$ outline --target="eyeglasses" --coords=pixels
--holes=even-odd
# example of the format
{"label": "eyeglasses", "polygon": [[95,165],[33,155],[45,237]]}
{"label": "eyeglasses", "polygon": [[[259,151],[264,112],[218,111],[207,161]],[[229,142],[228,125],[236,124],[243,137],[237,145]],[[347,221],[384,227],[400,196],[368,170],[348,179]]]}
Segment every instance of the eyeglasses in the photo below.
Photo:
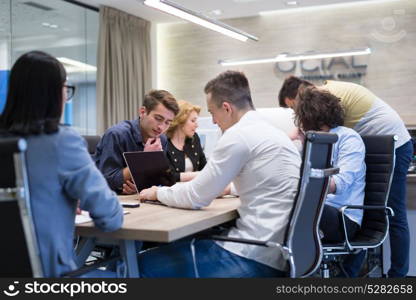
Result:
{"label": "eyeglasses", "polygon": [[72,85],[64,85],[64,86],[66,89],[66,97],[65,101],[69,101],[73,98],[75,91],[76,87]]}

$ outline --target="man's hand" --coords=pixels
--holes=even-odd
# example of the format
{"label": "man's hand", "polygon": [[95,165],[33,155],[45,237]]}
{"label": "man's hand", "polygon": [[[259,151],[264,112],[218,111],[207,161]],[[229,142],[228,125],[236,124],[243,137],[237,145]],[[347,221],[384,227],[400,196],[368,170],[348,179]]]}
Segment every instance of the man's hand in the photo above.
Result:
{"label": "man's hand", "polygon": [[296,127],[288,134],[290,139],[293,140],[299,140],[303,142],[305,138],[305,136],[302,130],[297,127]]}
{"label": "man's hand", "polygon": [[144,150],[145,152],[152,151],[162,151],[162,147],[160,138],[158,137],[154,138],[149,138],[146,142],[145,147],[144,145]]}
{"label": "man's hand", "polygon": [[139,194],[139,199],[140,201],[145,200],[149,200],[156,201],[157,199],[157,187],[155,186],[153,186],[150,188],[142,190]]}
{"label": "man's hand", "polygon": [[220,196],[221,197],[225,196],[226,195],[230,195],[231,193],[231,184],[232,183],[228,184]]}
{"label": "man's hand", "polygon": [[130,171],[128,167],[127,167],[122,170],[124,182],[125,181],[131,180],[131,175]]}
{"label": "man's hand", "polygon": [[193,180],[198,174],[200,172],[181,172],[180,175],[180,182],[185,182]]}
{"label": "man's hand", "polygon": [[134,183],[130,180],[128,180],[123,184],[123,188],[122,193],[124,194],[128,194],[128,195],[137,193],[136,187]]}

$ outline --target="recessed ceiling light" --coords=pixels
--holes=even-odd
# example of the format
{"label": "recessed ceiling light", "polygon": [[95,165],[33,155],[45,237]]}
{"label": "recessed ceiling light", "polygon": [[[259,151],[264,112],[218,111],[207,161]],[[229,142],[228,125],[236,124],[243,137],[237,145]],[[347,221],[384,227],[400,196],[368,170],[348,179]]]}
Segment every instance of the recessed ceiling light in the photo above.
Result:
{"label": "recessed ceiling light", "polygon": [[180,5],[169,0],[145,0],[143,3],[147,6],[152,7],[161,11],[175,16],[207,28],[228,36],[245,42],[249,39],[256,41],[258,41],[258,38],[215,19],[204,15],[198,12],[195,12]]}
{"label": "recessed ceiling light", "polygon": [[94,72],[97,70],[96,66],[91,65],[75,60],[64,57],[60,57],[56,58],[61,62],[68,73],[85,72]]}
{"label": "recessed ceiling light", "polygon": [[215,9],[213,10],[212,10],[208,13],[212,15],[218,16],[222,15],[222,10],[220,9]]}
{"label": "recessed ceiling light", "polygon": [[233,0],[233,2],[238,3],[248,3],[253,2],[257,2],[260,0]]}
{"label": "recessed ceiling light", "polygon": [[297,6],[298,4],[298,2],[296,1],[286,1],[285,4],[287,6]]}
{"label": "recessed ceiling light", "polygon": [[47,22],[45,22],[41,23],[42,26],[54,29],[56,29],[60,27],[56,24],[52,24]]}

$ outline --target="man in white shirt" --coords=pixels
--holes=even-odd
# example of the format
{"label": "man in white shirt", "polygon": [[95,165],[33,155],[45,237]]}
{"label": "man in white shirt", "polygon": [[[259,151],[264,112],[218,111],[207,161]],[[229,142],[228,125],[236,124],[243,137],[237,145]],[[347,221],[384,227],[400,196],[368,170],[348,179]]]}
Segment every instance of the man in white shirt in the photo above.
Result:
{"label": "man in white shirt", "polygon": [[[219,75],[208,83],[205,88],[208,109],[215,123],[220,127],[223,133],[204,169],[191,181],[168,187],[153,187],[140,193],[140,199],[158,200],[169,206],[192,209],[198,209],[209,205],[224,189],[232,180],[241,200],[241,205],[238,210],[239,214],[236,224],[228,233],[228,237],[271,241],[282,243],[297,190],[300,172],[301,158],[296,148],[285,133],[268,124],[254,109],[247,78],[242,72],[228,71]],[[278,249],[228,242],[216,242],[199,239],[195,244],[196,259],[200,277],[268,277],[283,276],[287,268],[287,264]],[[145,252],[139,256],[139,268],[142,277],[195,277],[188,240]]]}

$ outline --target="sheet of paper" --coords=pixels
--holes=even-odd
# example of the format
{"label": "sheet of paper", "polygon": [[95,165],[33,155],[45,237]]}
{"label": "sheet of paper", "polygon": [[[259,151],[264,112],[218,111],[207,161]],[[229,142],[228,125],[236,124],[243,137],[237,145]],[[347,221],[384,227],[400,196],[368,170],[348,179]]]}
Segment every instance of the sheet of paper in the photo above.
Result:
{"label": "sheet of paper", "polygon": [[[81,214],[77,214],[75,220],[75,224],[81,224],[85,223],[93,221],[92,220],[92,218],[90,216],[88,211],[81,211]],[[128,214],[129,212],[125,210],[123,212],[124,214]]]}

